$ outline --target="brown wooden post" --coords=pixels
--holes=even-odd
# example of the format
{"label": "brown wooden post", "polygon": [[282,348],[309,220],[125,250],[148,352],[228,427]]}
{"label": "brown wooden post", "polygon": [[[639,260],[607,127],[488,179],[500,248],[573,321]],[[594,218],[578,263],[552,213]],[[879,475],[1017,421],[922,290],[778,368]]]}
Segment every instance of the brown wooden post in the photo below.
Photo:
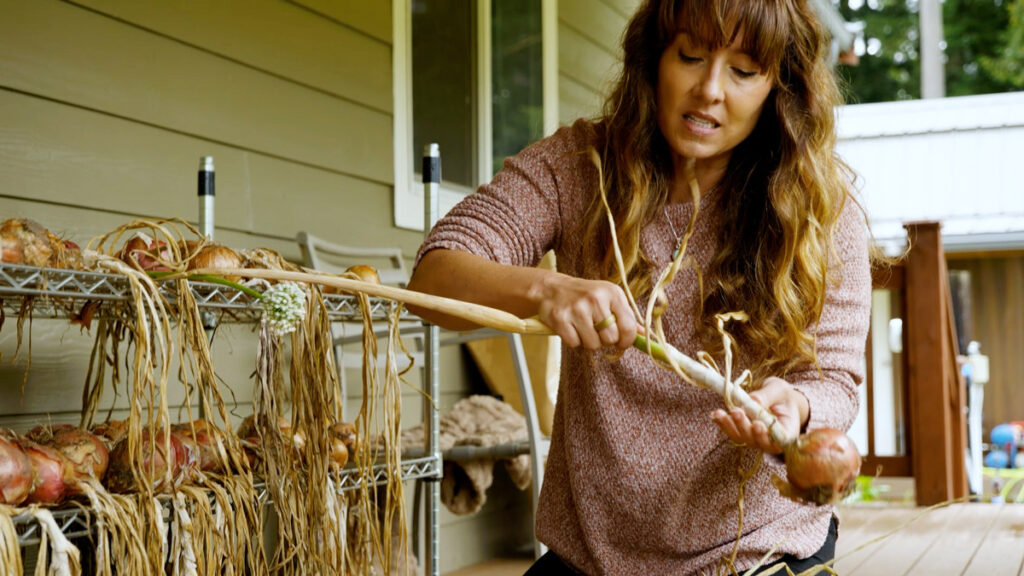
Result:
{"label": "brown wooden post", "polygon": [[962,419],[954,413],[956,401],[951,401],[951,382],[960,381],[956,371],[956,360],[949,345],[950,327],[946,270],[938,222],[916,222],[905,224],[912,249],[906,265],[906,320],[911,452],[917,505],[931,505],[953,499],[962,485],[956,478],[963,469],[964,448],[956,442],[962,438],[957,429]]}

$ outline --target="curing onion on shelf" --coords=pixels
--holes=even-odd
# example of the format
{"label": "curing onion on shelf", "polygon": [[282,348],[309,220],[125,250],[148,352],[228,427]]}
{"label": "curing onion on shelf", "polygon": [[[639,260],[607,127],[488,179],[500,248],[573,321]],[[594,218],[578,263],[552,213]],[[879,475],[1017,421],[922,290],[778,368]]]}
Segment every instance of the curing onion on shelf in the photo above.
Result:
{"label": "curing onion on shelf", "polygon": [[101,438],[87,431],[68,424],[54,426],[44,425],[35,427],[26,434],[29,439],[39,444],[51,447],[61,454],[71,464],[76,479],[91,477],[97,480],[102,480],[108,467],[109,459],[109,450]]}
{"label": "curing onion on shelf", "polygon": [[74,486],[77,481],[73,465],[62,454],[52,447],[37,443],[24,437],[19,437],[18,443],[22,450],[30,459],[34,475],[33,487],[24,503],[58,504],[64,501],[67,497],[75,492]]}
{"label": "curing onion on shelf", "polygon": [[161,261],[169,261],[172,257],[172,253],[164,241],[154,239],[142,232],[137,231],[125,242],[117,256],[122,261],[142,271],[167,271],[168,269]]}
{"label": "curing onion on shelf", "polygon": [[21,504],[32,490],[34,481],[34,475],[31,461],[15,441],[13,434],[5,430],[0,430],[0,504],[15,505]]}
{"label": "curing onion on shelf", "polygon": [[172,434],[178,438],[188,452],[192,453],[190,459],[195,461],[197,469],[203,472],[222,472],[224,467],[218,446],[223,446],[222,432],[204,420],[196,420],[190,423],[183,423],[172,426]]}
{"label": "curing onion on shelf", "polygon": [[53,245],[49,231],[37,222],[26,218],[10,218],[0,223],[0,246],[2,250],[0,256],[3,262],[43,267],[47,265],[53,252]]}
{"label": "curing onion on shelf", "polygon": [[[188,252],[182,257],[189,257],[187,271],[206,268],[220,268],[225,269],[242,267],[242,260],[237,252],[223,245],[216,243],[209,243],[199,248]],[[226,275],[223,279],[233,282],[239,282],[242,277],[235,275]]]}
{"label": "curing onion on shelf", "polygon": [[106,445],[109,451],[128,434],[128,426],[126,420],[111,420],[92,426],[91,432],[102,439]]}
{"label": "curing onion on shelf", "polygon": [[[146,482],[156,491],[168,491],[180,481],[190,466],[194,466],[194,461],[190,461],[190,455],[178,436],[174,434],[169,435],[169,453],[165,441],[166,435],[163,430],[159,430],[154,434],[146,427],[139,441],[139,450],[141,457],[138,468],[142,476],[141,480]],[[118,443],[110,454],[110,463],[106,474],[104,483],[110,491],[120,493],[131,492],[137,488],[133,468],[132,456],[129,445],[130,439],[125,438]],[[171,486],[167,483],[169,475]]]}

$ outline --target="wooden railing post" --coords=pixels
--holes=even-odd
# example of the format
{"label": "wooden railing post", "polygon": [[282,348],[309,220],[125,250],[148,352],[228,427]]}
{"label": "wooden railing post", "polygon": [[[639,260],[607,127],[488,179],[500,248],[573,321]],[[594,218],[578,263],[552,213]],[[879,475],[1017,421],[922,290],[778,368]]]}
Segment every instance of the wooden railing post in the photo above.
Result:
{"label": "wooden railing post", "polygon": [[961,381],[956,362],[956,351],[950,346],[952,325],[950,314],[945,262],[938,222],[916,222],[905,224],[911,248],[906,267],[906,313],[910,443],[917,505],[931,505],[963,496],[965,484],[963,459],[964,455],[963,436],[960,428],[963,424],[961,393],[956,387]]}

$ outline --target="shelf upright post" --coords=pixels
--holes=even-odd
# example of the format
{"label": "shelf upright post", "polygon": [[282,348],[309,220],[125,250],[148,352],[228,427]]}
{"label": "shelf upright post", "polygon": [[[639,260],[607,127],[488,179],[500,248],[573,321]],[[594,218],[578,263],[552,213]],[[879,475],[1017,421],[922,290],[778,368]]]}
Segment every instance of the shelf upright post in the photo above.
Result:
{"label": "shelf upright post", "polygon": [[[197,181],[199,216],[199,231],[205,239],[210,241],[214,240],[215,176],[213,156],[201,156]],[[216,314],[211,311],[200,311],[200,318],[209,343],[212,347],[214,332],[218,323]],[[205,417],[204,408],[205,402],[200,400],[199,411],[200,417]]]}
{"label": "shelf upright post", "polygon": [[[198,183],[199,231],[206,240],[214,241],[215,176],[214,161],[212,156],[201,156],[198,174]],[[212,344],[213,331],[217,324],[216,316],[211,311],[201,313],[202,324]]]}
{"label": "shelf upright post", "polygon": [[[440,527],[440,513],[439,508],[441,471],[440,460],[439,413],[430,402],[424,402],[424,422],[426,433],[426,451],[438,465],[436,475],[426,479],[427,495],[425,506],[425,537],[424,574],[430,576],[440,576],[438,563],[439,555],[438,543]],[[438,143],[430,143],[425,146],[422,164],[422,174],[424,189],[424,225],[425,234],[429,233],[439,216],[439,204],[441,173],[441,161]],[[439,397],[439,328],[435,325],[424,322],[425,336],[425,376],[427,380],[429,397],[436,401]]]}

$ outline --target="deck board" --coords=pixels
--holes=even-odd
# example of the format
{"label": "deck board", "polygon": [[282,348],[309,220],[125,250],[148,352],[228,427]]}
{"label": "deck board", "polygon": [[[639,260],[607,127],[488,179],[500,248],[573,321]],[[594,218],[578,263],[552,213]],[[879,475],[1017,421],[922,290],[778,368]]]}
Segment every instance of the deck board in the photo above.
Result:
{"label": "deck board", "polygon": [[968,565],[963,576],[1018,576],[1022,574],[1022,564],[1024,564],[1024,505],[1004,505],[999,507],[999,514]]}
{"label": "deck board", "polygon": [[[974,503],[959,503],[930,510],[906,505],[873,506],[847,505],[840,507],[840,535],[837,545],[836,571],[843,576],[1024,576],[1024,504],[997,505]],[[524,573],[531,563],[528,559],[495,560],[447,574],[450,576],[510,576]]]}

